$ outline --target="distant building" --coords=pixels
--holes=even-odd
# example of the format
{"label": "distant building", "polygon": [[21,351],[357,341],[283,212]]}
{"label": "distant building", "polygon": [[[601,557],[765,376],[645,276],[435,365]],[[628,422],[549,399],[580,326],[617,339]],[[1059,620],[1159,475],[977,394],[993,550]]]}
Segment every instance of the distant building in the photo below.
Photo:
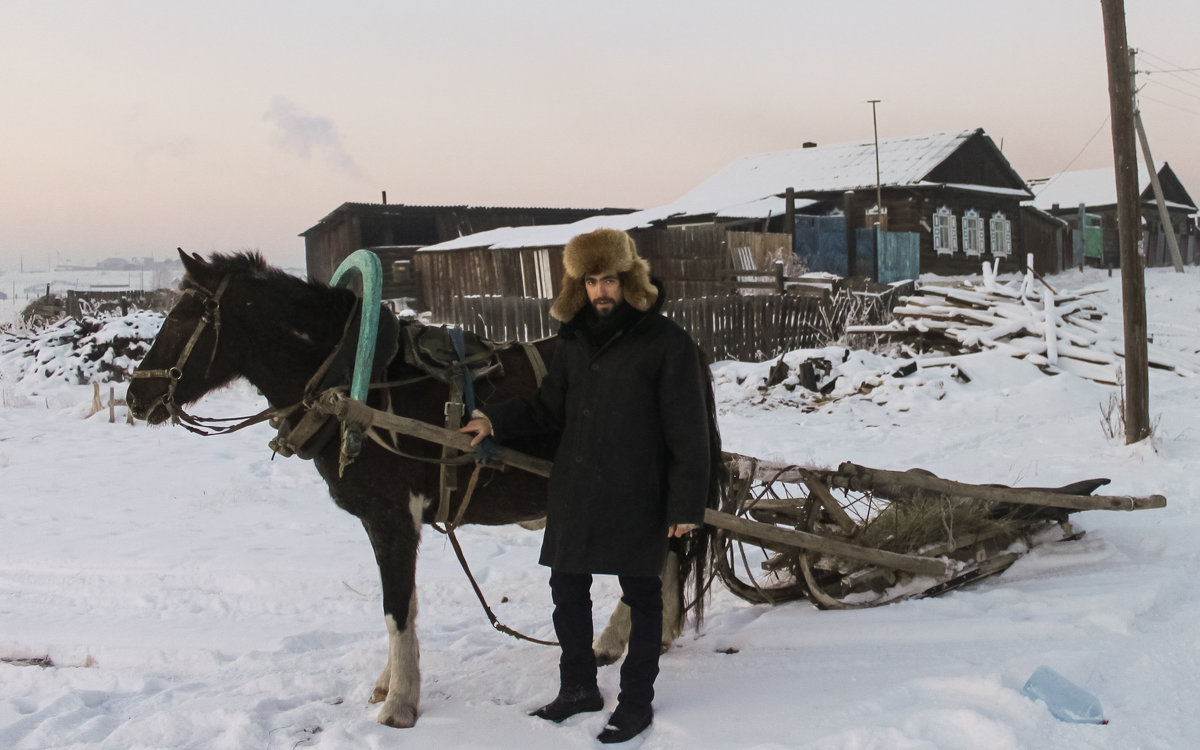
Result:
{"label": "distant building", "polygon": [[[879,140],[877,178],[875,141],[869,140],[823,146],[810,143],[799,149],[745,157],[732,162],[671,204],[615,216],[594,216],[569,224],[495,229],[466,235],[423,248],[414,256],[434,315],[445,315],[450,296],[492,295],[552,298],[557,292],[563,246],[573,235],[603,226],[630,231],[673,298],[729,294],[731,272],[746,271],[751,257],[760,269],[782,249],[812,270],[891,281],[928,272],[948,274],[979,273],[982,262],[998,263],[1002,272],[1022,269],[1030,252],[1041,271],[1052,272],[1061,268],[1061,221],[1021,208],[1034,195],[982,128],[957,132]],[[873,228],[878,215],[883,232],[877,239]]]}
{"label": "distant building", "polygon": [[[1032,204],[1040,210],[1069,222],[1076,237],[1074,265],[1087,262],[1116,267],[1120,265],[1117,232],[1117,199],[1115,170],[1111,167],[1071,171],[1028,181],[1035,196]],[[1197,205],[1169,165],[1164,162],[1157,172],[1171,226],[1176,236],[1185,263],[1200,263],[1200,241],[1196,225]],[[1152,184],[1143,165],[1138,170],[1144,245],[1147,265],[1158,266],[1172,264]]]}
{"label": "distant building", "polygon": [[420,298],[420,281],[412,266],[412,259],[417,249],[476,232],[498,228],[567,223],[589,216],[628,213],[633,209],[490,207],[461,205],[441,206],[416,206],[400,204],[343,203],[343,204],[300,235],[305,241],[307,274],[312,280],[328,282],[340,263],[356,249],[370,249],[378,255],[384,267],[384,299]]}

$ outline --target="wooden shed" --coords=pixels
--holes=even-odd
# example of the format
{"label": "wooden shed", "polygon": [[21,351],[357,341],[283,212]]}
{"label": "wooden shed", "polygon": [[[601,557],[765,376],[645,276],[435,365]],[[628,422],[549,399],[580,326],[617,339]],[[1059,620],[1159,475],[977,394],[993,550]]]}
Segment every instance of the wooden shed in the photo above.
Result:
{"label": "wooden shed", "polygon": [[632,209],[603,208],[597,209],[575,208],[486,207],[465,205],[421,206],[382,203],[374,204],[346,202],[300,235],[305,239],[307,273],[310,279],[327,282],[340,263],[351,253],[360,248],[370,249],[378,255],[384,267],[384,299],[403,298],[420,299],[421,277],[412,262],[417,249],[463,236],[498,228],[568,223],[585,217],[629,213]]}

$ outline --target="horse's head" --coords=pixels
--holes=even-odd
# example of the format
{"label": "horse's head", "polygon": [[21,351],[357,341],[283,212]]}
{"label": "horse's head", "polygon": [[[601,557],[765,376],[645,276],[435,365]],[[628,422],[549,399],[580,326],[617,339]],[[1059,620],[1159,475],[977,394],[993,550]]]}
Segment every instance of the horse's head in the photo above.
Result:
{"label": "horse's head", "polygon": [[223,330],[222,306],[232,281],[233,271],[205,261],[197,255],[189,255],[179,250],[186,273],[181,287],[184,293],[164,322],[151,348],[135,372],[127,394],[127,402],[133,415],[156,425],[180,413],[180,406],[194,401],[213,389],[232,380],[237,374],[229,357],[222,354],[229,344],[229,330]]}

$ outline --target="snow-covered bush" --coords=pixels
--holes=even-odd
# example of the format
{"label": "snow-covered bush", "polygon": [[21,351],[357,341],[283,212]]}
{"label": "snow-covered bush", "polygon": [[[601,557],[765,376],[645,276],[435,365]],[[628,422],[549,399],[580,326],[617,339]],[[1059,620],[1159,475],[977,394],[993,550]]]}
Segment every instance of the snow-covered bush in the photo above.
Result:
{"label": "snow-covered bush", "polygon": [[65,318],[37,332],[26,334],[7,332],[0,335],[0,377],[8,386],[39,387],[49,383],[82,385],[92,383],[125,382],[145,355],[165,318],[163,312],[139,311],[121,317],[71,319]]}

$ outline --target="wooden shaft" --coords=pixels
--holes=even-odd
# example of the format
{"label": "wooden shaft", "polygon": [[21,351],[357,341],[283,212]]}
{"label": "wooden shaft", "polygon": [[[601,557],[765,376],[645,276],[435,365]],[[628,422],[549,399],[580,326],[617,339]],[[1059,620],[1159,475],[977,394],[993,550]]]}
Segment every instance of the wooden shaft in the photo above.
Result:
{"label": "wooden shaft", "polygon": [[[473,453],[476,449],[470,445],[471,437],[464,433],[435,425],[416,419],[388,413],[378,410],[372,410],[372,424],[410,436],[453,448],[466,453]],[[553,461],[525,454],[502,446],[497,446],[496,460],[519,469],[544,477],[549,477]],[[326,408],[340,419],[343,415],[338,413],[356,402],[341,394],[337,394],[330,404],[326,404],[324,396],[318,404],[318,408]]]}
{"label": "wooden shaft", "polygon": [[1166,498],[1160,495],[1145,497],[1060,494],[1041,490],[967,484],[916,472],[900,472],[868,468],[848,462],[839,466],[839,473],[847,477],[852,488],[868,490],[877,485],[891,484],[941,493],[969,499],[1052,507],[1076,510],[1137,510],[1166,507]]}
{"label": "wooden shaft", "polygon": [[863,547],[816,534],[797,530],[792,530],[752,521],[719,511],[707,508],[705,515],[706,524],[745,536],[788,547],[828,554],[861,562],[938,578],[948,577],[954,573],[953,566],[939,559],[890,552],[870,547]]}

